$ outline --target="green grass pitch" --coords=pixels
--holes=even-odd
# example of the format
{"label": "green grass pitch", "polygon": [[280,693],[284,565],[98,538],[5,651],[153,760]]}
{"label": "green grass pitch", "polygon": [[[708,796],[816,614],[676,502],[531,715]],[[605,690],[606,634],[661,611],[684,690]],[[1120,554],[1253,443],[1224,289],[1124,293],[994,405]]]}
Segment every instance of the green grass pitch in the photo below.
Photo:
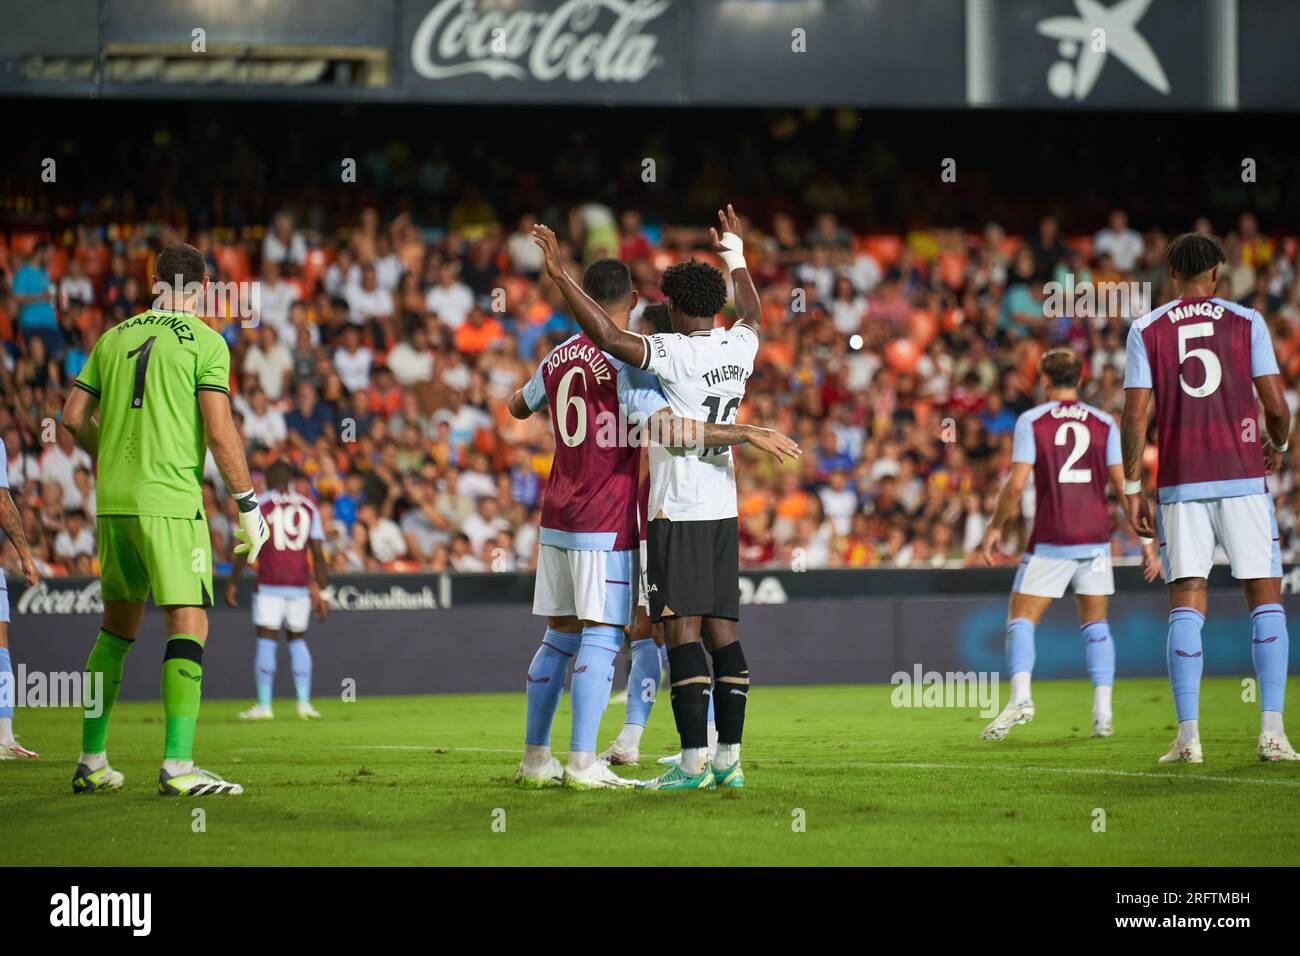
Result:
{"label": "green grass pitch", "polygon": [[[117,794],[73,796],[68,785],[79,743],[79,714],[70,710],[18,710],[14,724],[22,740],[42,752],[42,760],[0,762],[0,863],[14,865],[475,865],[532,864],[977,865],[1294,865],[1300,845],[1300,763],[1260,764],[1255,755],[1258,707],[1241,701],[1241,683],[1228,678],[1205,681],[1201,719],[1206,765],[1168,768],[1154,762],[1173,737],[1173,713],[1165,680],[1124,680],[1116,686],[1116,737],[1089,738],[1090,691],[1085,682],[1039,682],[1034,686],[1038,718],[997,745],[978,740],[985,719],[973,710],[892,708],[888,686],[757,687],[750,701],[745,756],[748,790],[697,793],[525,791],[512,786],[523,723],[522,694],[363,698],[356,703],[317,701],[325,719],[308,725],[293,718],[292,702],[280,700],[276,722],[244,725],[235,715],[247,702],[205,700],[195,750],[201,764],[246,785],[244,796],[194,801],[163,799],[155,792],[163,726],[160,703],[119,704],[109,738],[111,761],[128,779]],[[653,714],[642,753],[657,755],[677,749],[666,699]],[[617,703],[606,712],[600,742],[613,739],[624,713]],[[568,694],[556,722],[556,746],[568,745]],[[1095,831],[1098,809],[1104,811],[1105,832]],[[653,776],[649,761],[630,775]],[[204,808],[203,833],[193,814]]]}

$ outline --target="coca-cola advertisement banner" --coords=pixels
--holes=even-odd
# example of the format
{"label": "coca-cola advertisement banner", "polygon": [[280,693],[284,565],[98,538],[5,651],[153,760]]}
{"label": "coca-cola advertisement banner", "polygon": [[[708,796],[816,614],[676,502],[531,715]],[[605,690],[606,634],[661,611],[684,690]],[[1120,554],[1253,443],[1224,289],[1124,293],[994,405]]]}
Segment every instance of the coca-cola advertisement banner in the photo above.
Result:
{"label": "coca-cola advertisement banner", "polygon": [[678,25],[688,6],[681,0],[528,0],[506,4],[489,0],[413,0],[400,6],[399,63],[404,86],[418,96],[447,100],[476,100],[661,103],[677,101],[683,94],[683,70]]}

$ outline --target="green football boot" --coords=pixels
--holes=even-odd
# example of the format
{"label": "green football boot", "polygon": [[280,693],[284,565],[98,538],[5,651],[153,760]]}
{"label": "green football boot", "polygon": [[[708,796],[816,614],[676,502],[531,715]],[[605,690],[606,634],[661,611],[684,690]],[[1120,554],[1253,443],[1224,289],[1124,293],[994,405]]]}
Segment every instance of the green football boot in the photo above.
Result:
{"label": "green football boot", "polygon": [[238,795],[243,793],[242,785],[224,780],[215,774],[194,766],[189,772],[173,775],[168,774],[165,769],[160,771],[159,782],[159,793],[165,796],[189,796]]}
{"label": "green football boot", "polygon": [[107,792],[112,792],[121,788],[124,782],[124,775],[106,764],[100,769],[92,771],[84,764],[78,763],[72,781],[72,790],[74,794],[83,794]]}
{"label": "green football boot", "polygon": [[717,784],[711,767],[707,765],[698,773],[693,775],[683,771],[680,764],[675,764],[664,774],[650,780],[637,782],[637,788],[657,790],[711,790],[716,788]]}
{"label": "green football boot", "polygon": [[745,787],[745,779],[738,760],[725,770],[711,769],[716,785],[721,788],[729,788],[740,789]]}

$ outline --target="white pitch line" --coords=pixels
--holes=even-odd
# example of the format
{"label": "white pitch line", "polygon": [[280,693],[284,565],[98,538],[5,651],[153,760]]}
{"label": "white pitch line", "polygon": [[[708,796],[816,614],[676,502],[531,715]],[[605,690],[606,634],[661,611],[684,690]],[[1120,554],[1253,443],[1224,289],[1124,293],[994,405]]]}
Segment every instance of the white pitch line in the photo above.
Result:
{"label": "white pitch line", "polygon": [[[917,762],[827,761],[811,760],[799,762],[803,766],[880,768],[885,769],[973,771],[1103,776],[1144,779],[1292,787],[1300,787],[1300,780],[1249,778],[1209,775],[1117,770],[1101,768],[1072,768],[994,764],[973,765]],[[338,749],[482,753],[503,754],[519,754],[519,748],[488,748],[430,745],[344,745]],[[242,748],[231,752],[278,752],[280,748]],[[564,751],[555,751],[562,756]]]}
{"label": "white pitch line", "polygon": [[829,761],[812,761],[803,763],[810,766],[845,767],[871,767],[895,769],[922,769],[972,771],[1031,772],[1077,775],[1109,776],[1163,780],[1206,782],[1292,787],[1300,787],[1300,779],[1271,779],[1231,777],[1218,775],[1208,775],[1116,770],[1101,768],[1070,768],[1035,766],[1020,766],[999,764],[973,765],[907,762]]}

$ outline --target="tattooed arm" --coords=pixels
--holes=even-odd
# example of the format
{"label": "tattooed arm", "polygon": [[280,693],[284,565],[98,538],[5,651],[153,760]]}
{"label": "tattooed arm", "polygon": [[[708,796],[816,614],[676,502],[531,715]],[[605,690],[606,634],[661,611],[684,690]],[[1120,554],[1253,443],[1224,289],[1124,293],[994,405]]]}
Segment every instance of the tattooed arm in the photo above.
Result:
{"label": "tattooed arm", "polygon": [[0,527],[18,552],[23,576],[29,586],[34,586],[40,578],[23,531],[21,517],[8,488],[2,488],[0,492]]}
{"label": "tattooed arm", "polygon": [[777,458],[779,462],[800,457],[801,450],[797,443],[782,433],[775,430],[751,425],[714,423],[674,415],[665,407],[649,419],[650,434],[664,447],[679,448],[717,448],[740,444],[749,444]]}

